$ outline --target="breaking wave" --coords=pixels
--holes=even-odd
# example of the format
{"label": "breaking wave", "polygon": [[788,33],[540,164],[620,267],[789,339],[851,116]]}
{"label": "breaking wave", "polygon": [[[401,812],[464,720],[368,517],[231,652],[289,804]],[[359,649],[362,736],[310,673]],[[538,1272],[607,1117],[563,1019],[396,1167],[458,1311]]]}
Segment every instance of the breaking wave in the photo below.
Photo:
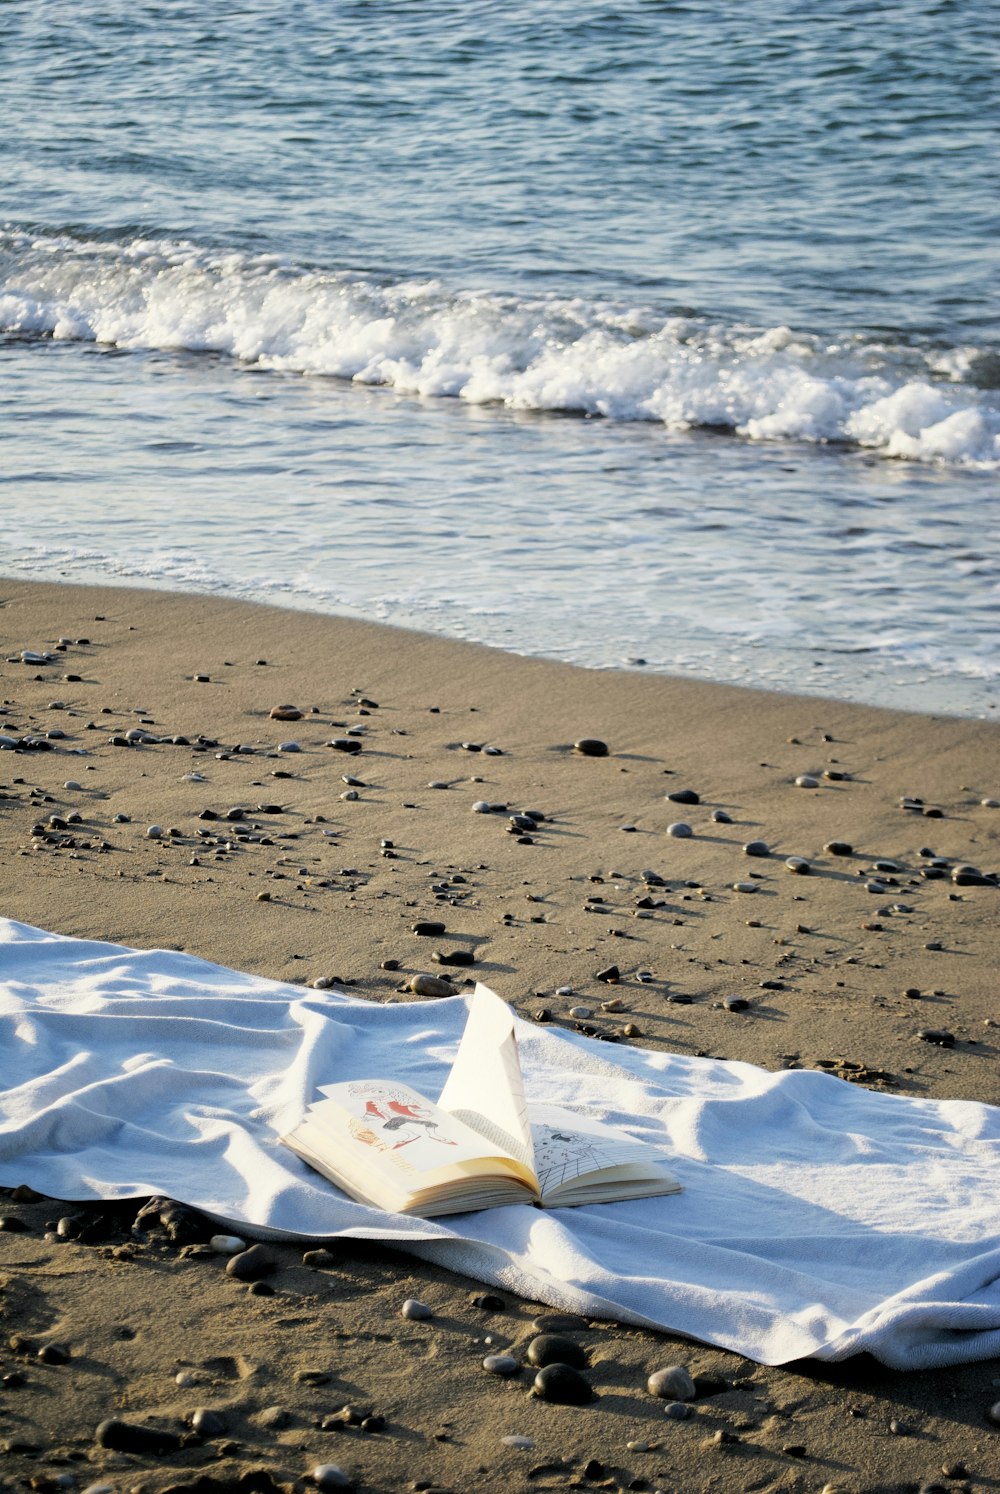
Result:
{"label": "breaking wave", "polygon": [[920,346],[850,332],[838,341],[783,327],[762,329],[715,323],[701,316],[596,300],[450,289],[434,279],[385,282],[350,272],[292,266],[275,256],[213,251],[192,244],[138,238],[119,243],[9,230],[0,234],[0,329],[7,335],[94,343],[121,349],[158,349],[214,352],[262,369],[343,379],[429,397],[448,397],[524,410],[570,412],[622,421],[659,422],[673,430],[705,428],[727,431],[751,441],[847,442],[887,458],[988,469],[1000,466],[1000,411],[996,406],[997,355],[985,349]]}

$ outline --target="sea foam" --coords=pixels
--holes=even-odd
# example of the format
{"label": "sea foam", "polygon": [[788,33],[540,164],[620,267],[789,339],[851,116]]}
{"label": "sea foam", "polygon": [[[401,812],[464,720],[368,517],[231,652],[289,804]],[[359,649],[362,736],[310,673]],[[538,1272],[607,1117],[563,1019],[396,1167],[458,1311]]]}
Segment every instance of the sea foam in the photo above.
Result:
{"label": "sea foam", "polygon": [[122,349],[210,351],[264,369],[390,386],[402,392],[528,410],[570,412],[622,421],[660,422],[673,430],[708,428],[726,431],[751,441],[847,442],[888,458],[985,469],[1000,466],[1000,414],[993,396],[970,381],[980,350],[916,346],[849,333],[834,341],[786,328],[757,329],[605,301],[452,289],[435,280],[383,282],[354,273],[289,265],[274,257],[214,252],[189,243],[142,240],[117,243],[9,232],[0,235],[0,328],[8,335],[92,342]]}

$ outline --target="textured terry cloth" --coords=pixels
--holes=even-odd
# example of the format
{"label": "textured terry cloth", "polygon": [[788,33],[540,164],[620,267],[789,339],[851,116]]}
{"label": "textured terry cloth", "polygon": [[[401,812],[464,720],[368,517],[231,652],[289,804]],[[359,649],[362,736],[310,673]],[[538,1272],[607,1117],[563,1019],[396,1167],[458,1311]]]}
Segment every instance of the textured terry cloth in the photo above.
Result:
{"label": "textured terry cloth", "polygon": [[353,1202],[299,1161],[276,1137],[298,1122],[320,1083],[371,1077],[398,1079],[435,1098],[447,1075],[467,1017],[464,999],[381,1005],[248,976],[171,951],[143,951],[61,937],[0,919],[0,1185],[28,1184],[50,1197],[78,1200],[168,1195],[252,1235],[287,1238],[358,1237],[382,1240],[484,1282],[565,1310],[677,1332],[773,1365],[808,1356],[835,1361],[865,1350],[897,1369],[934,1366],[1000,1355],[1000,1109],[977,1103],[879,1095],[812,1070],[771,1073],[747,1064],[618,1047],[524,1023],[517,1026],[527,1093],[609,1122],[665,1151],[683,1194],[550,1212],[519,1205],[427,1221],[388,1214]]}

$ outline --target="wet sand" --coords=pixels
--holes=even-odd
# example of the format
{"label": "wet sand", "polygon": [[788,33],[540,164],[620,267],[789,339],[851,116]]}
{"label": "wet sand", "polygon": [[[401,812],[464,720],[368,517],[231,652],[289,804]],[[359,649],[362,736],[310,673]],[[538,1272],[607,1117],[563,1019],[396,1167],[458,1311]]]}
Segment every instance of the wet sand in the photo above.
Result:
{"label": "wet sand", "polygon": [[[955,868],[1000,868],[1000,726],[629,674],[585,671],[358,622],[168,594],[0,582],[0,734],[22,745],[0,753],[0,913],[61,933],[178,949],[286,982],[333,982],[369,1001],[416,999],[409,984],[420,973],[483,979],[522,1012],[627,1042],[778,1067],[819,1065],[849,1081],[906,1094],[998,1101],[998,889]],[[357,1241],[319,1268],[282,1246],[271,1296],[253,1296],[223,1273],[221,1261],[154,1228],[141,1243],[129,1235],[136,1208],[107,1211],[92,1244],[48,1239],[59,1205],[3,1198],[1,1212],[29,1229],[0,1235],[8,1350],[0,1422],[9,1487],[145,1489],[293,1486],[319,1464],[336,1463],[359,1488],[903,1489],[1000,1487],[1000,1433],[986,1414],[1000,1394],[996,1362],[905,1376],[865,1360],[767,1369],[718,1350],[609,1323],[577,1328],[600,1399],[582,1410],[530,1399],[530,1375],[498,1382],[479,1367],[490,1347],[522,1353],[544,1308],[506,1298],[502,1311],[473,1305],[481,1286]],[[164,1454],[132,1455],[96,1445],[94,1428],[110,1416],[185,1428],[197,1407],[216,1409],[224,1430]],[[673,1424],[644,1389],[648,1374],[674,1362],[702,1377],[693,1416]],[[346,1405],[385,1419],[385,1427],[321,1423]],[[407,1296],[434,1307],[426,1323],[399,1317]],[[420,918],[446,921],[441,941],[412,934]],[[38,1347],[66,1345],[67,1364],[38,1362]],[[572,750],[583,737],[605,742],[607,756]],[[526,809],[544,815],[532,831],[508,819]],[[474,956],[468,968],[434,961],[459,949]]]}

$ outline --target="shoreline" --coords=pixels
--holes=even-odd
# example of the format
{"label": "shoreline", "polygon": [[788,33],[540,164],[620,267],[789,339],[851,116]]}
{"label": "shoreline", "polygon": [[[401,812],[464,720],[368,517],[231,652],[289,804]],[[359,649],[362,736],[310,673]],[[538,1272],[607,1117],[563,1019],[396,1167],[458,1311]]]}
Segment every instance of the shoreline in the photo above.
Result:
{"label": "shoreline", "polygon": [[[545,1007],[555,1025],[588,1027],[615,1041],[777,1067],[817,1067],[886,1092],[996,1102],[998,888],[954,879],[957,864],[1000,869],[1000,796],[1000,725],[623,671],[589,670],[362,621],[179,593],[0,580],[0,735],[44,738],[49,748],[0,751],[0,912],[57,933],[174,949],[295,984],[334,980],[368,1001],[413,1000],[412,977],[444,972],[432,953],[468,950],[477,976],[529,1018]],[[511,1298],[495,1317],[470,1308],[471,1282],[356,1242],[320,1278],[283,1246],[275,1298],[236,1296],[233,1282],[161,1240],[125,1251],[46,1238],[57,1206],[4,1199],[29,1232],[0,1235],[0,1262],[24,1332],[82,1345],[61,1373],[88,1417],[99,1404],[94,1364],[113,1364],[112,1411],[179,1417],[188,1403],[228,1406],[238,1444],[222,1461],[228,1478],[266,1471],[272,1487],[291,1487],[311,1463],[337,1461],[365,1488],[567,1487],[595,1459],[611,1488],[905,1489],[964,1463],[948,1487],[987,1488],[998,1438],[984,1409],[997,1400],[995,1362],[901,1375],[864,1361],[764,1369],[725,1352],[612,1323],[583,1328],[603,1398],[585,1413],[541,1405],[482,1374],[482,1345],[526,1342],[539,1309]],[[56,1468],[54,1450],[89,1446],[61,1398],[32,1390],[33,1370],[3,1434],[44,1450],[9,1455],[20,1477]],[[724,1385],[674,1428],[643,1390],[647,1373],[677,1361]],[[114,1488],[166,1489],[171,1471],[103,1451],[84,1454]],[[317,1416],[366,1400],[391,1422],[387,1434],[318,1433]],[[436,1319],[414,1326],[398,1317],[405,1296],[432,1300]],[[448,926],[442,941],[414,935],[413,922],[433,916]],[[542,813],[534,832],[508,833],[510,812]],[[176,1321],[153,1324],[164,1292],[177,1304]],[[606,741],[606,757],[573,752],[581,737]],[[500,1439],[526,1431],[536,1450],[518,1453]],[[53,655],[41,664],[4,661],[25,649]],[[951,1032],[950,1046],[920,1040],[926,1028]],[[262,1413],[280,1403],[289,1419],[269,1426]],[[295,720],[271,718],[285,704],[302,712]],[[177,1389],[181,1371],[204,1391]]]}
{"label": "shoreline", "polygon": [[[42,586],[215,601],[248,608],[354,623],[502,654],[511,657],[603,674],[639,673],[649,678],[814,701],[954,719],[997,722],[998,701],[989,698],[973,675],[919,677],[920,671],[912,665],[913,680],[899,679],[890,672],[856,680],[862,691],[856,696],[836,690],[798,691],[771,684],[710,677],[696,665],[667,667],[636,656],[634,663],[628,656],[609,663],[585,662],[560,658],[558,654],[523,652],[479,639],[457,637],[448,633],[429,631],[422,620],[390,621],[368,616],[359,609],[340,606],[333,610],[316,610],[314,599],[303,596],[273,600],[262,594],[227,598],[217,591],[177,589],[166,582],[159,586],[145,578],[116,577],[110,582],[98,572],[84,572],[81,580],[45,574],[45,567],[29,576],[14,574],[0,575],[0,596],[4,588]],[[767,658],[784,660],[784,667],[806,670],[815,681],[842,657],[842,651],[825,644],[794,649],[773,644],[760,650]],[[863,697],[878,689],[889,696],[925,694],[928,699],[913,703],[879,705]],[[938,701],[943,692],[962,705]],[[816,655],[828,655],[830,659],[816,659]]]}

